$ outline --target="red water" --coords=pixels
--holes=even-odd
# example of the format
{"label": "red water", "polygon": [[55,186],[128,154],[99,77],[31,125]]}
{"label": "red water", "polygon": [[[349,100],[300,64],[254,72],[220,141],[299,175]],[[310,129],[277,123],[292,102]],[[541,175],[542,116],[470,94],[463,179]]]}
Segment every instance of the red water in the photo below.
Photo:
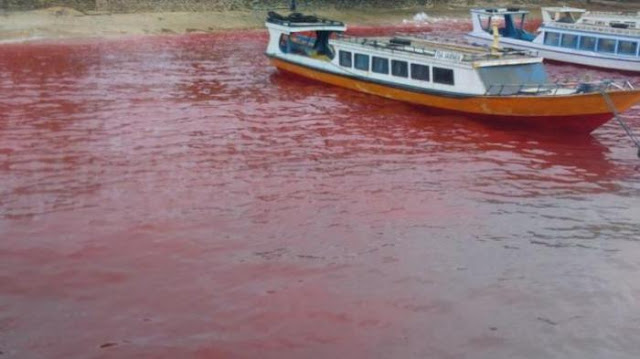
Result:
{"label": "red water", "polygon": [[[640,163],[622,129],[612,121],[586,138],[535,134],[489,126],[460,117],[431,116],[425,109],[290,77],[272,69],[263,55],[267,35],[259,31],[234,34],[132,38],[114,41],[70,41],[0,46],[0,358],[636,358],[640,350]],[[551,64],[553,78],[623,78],[627,75]],[[640,131],[640,107],[625,114],[635,131]]]}

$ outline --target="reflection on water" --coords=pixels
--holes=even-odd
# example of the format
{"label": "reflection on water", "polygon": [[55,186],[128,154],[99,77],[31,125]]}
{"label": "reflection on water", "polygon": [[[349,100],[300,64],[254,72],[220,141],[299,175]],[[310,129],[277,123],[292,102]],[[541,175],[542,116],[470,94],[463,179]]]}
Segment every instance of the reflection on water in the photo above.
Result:
{"label": "reflection on water", "polygon": [[[177,356],[214,357],[360,357],[473,358],[526,357],[634,358],[638,352],[640,283],[637,278],[640,231],[640,174],[635,152],[623,132],[613,121],[585,138],[507,129],[459,117],[435,115],[421,108],[292,77],[275,71],[262,55],[267,36],[261,31],[233,34],[137,38],[113,41],[5,45],[0,60],[0,210],[0,352],[16,357]],[[573,75],[572,66],[549,66],[554,79]],[[640,108],[625,114],[632,126],[640,128]],[[590,77],[625,76],[589,69]],[[444,31],[437,23],[431,31]]]}

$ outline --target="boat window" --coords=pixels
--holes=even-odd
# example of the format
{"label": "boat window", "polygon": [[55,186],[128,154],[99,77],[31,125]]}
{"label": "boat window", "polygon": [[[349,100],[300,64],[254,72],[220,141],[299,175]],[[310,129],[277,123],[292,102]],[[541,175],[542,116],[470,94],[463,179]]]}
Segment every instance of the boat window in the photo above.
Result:
{"label": "boat window", "polygon": [[418,64],[411,64],[411,78],[413,79],[425,81],[430,81],[429,66],[422,65]]}
{"label": "boat window", "polygon": [[487,94],[495,95],[496,94],[511,94],[518,93],[522,88],[537,85],[542,85],[548,82],[548,77],[543,63],[534,63],[530,64],[510,65],[479,67],[478,72],[487,90]]}
{"label": "boat window", "polygon": [[339,62],[341,66],[346,67],[352,67],[352,53],[347,51],[341,50],[339,52]]}
{"label": "boat window", "polygon": [[389,61],[388,59],[374,56],[372,58],[372,71],[378,73],[385,74],[389,74]]}
{"label": "boat window", "polygon": [[583,50],[594,51],[595,49],[596,39],[597,38],[593,37],[582,36],[580,39],[579,49]]}
{"label": "boat window", "polygon": [[618,52],[619,54],[628,55],[636,55],[638,43],[637,42],[620,40],[618,43]]}
{"label": "boat window", "polygon": [[545,32],[544,41],[544,45],[549,45],[558,46],[560,37],[560,34],[555,32]]}
{"label": "boat window", "polygon": [[400,77],[408,77],[408,63],[404,61],[394,60],[392,60],[392,75]]}
{"label": "boat window", "polygon": [[563,34],[562,37],[561,42],[561,46],[567,48],[574,48],[574,50],[577,46],[578,41],[578,37],[577,35],[569,34]]}
{"label": "boat window", "polygon": [[602,39],[598,39],[598,44],[597,51],[600,52],[604,52],[611,53],[615,52],[616,46],[616,40],[614,39],[604,39],[600,38]]}
{"label": "boat window", "polygon": [[357,69],[365,71],[369,71],[369,55],[360,54],[356,53],[355,55],[354,53],[354,67]]}
{"label": "boat window", "polygon": [[450,85],[454,85],[454,74],[453,70],[435,67],[433,67],[433,81],[436,83],[446,84]]}

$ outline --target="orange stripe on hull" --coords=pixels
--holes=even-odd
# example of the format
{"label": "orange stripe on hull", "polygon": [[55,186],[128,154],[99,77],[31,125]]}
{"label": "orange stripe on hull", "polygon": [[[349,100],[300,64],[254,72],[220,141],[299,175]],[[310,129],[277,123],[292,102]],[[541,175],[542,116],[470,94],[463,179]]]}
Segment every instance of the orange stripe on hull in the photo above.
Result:
{"label": "orange stripe on hull", "polygon": [[[272,64],[279,69],[301,76],[341,87],[436,109],[441,112],[457,113],[474,118],[496,121],[511,125],[521,124],[566,131],[589,133],[612,118],[612,114],[601,94],[597,93],[568,95],[564,96],[516,96],[506,97],[490,96],[450,97],[412,91],[383,85],[350,77],[333,74],[271,57]],[[640,101],[640,90],[631,91],[613,91],[608,94],[620,113]]]}

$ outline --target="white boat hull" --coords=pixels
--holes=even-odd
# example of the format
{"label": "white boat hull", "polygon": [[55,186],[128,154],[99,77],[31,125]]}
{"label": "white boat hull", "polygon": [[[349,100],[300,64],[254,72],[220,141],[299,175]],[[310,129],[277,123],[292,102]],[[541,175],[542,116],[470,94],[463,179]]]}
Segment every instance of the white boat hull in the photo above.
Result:
{"label": "white boat hull", "polygon": [[[548,60],[570,63],[594,67],[631,72],[640,72],[640,58],[619,59],[615,58],[605,57],[600,54],[596,53],[583,54],[583,53],[559,47],[552,47],[545,45],[527,41],[507,38],[500,38],[500,46],[538,52],[538,55]],[[490,34],[473,32],[466,35],[467,40],[471,43],[485,45],[492,45],[493,39]]]}

